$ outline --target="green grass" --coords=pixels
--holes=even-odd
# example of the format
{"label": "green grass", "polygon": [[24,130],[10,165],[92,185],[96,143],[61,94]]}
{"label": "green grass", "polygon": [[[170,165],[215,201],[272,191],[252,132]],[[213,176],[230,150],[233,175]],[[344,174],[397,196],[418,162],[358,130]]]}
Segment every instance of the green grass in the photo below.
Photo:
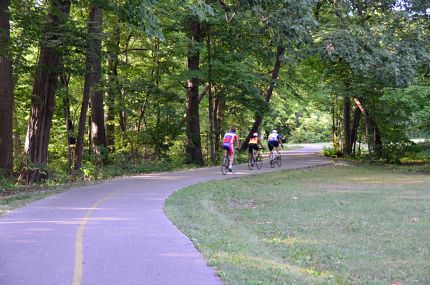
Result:
{"label": "green grass", "polygon": [[368,165],[346,165],[281,172],[225,181],[216,181],[190,187],[175,193],[168,199],[165,210],[170,219],[190,238],[207,259],[209,264],[216,267],[225,284],[430,284],[430,176],[405,167]]}

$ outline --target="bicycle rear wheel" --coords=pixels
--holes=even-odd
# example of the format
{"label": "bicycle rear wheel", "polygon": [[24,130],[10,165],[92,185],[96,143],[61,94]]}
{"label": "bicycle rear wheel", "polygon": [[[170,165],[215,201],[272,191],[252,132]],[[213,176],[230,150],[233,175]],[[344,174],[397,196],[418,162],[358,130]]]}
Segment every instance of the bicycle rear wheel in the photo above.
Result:
{"label": "bicycle rear wheel", "polygon": [[269,158],[269,160],[271,168],[274,168],[275,164],[275,161],[274,154],[275,153],[271,152]]}
{"label": "bicycle rear wheel", "polygon": [[262,162],[262,158],[261,155],[258,155],[255,159],[256,160],[255,162],[257,169],[261,169],[263,161]]}
{"label": "bicycle rear wheel", "polygon": [[277,163],[278,167],[281,167],[282,163],[282,158],[280,153],[276,160],[276,165]]}
{"label": "bicycle rear wheel", "polygon": [[223,159],[223,162],[221,166],[221,171],[223,175],[226,175],[229,169],[229,159],[226,155]]}
{"label": "bicycle rear wheel", "polygon": [[253,159],[253,154],[251,154],[253,153],[249,154],[248,159],[248,169],[251,170],[252,170],[255,164],[254,157]]}

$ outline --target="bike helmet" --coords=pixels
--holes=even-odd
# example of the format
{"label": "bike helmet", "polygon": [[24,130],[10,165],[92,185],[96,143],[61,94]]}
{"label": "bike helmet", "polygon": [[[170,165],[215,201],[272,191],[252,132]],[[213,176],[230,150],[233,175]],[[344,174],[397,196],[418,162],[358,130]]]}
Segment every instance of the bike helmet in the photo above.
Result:
{"label": "bike helmet", "polygon": [[231,130],[230,131],[234,133],[236,132],[236,129],[235,128],[231,128]]}
{"label": "bike helmet", "polygon": [[271,133],[277,134],[277,130],[272,130]]}
{"label": "bike helmet", "polygon": [[253,137],[258,137],[258,133],[256,131],[254,134],[253,132]]}

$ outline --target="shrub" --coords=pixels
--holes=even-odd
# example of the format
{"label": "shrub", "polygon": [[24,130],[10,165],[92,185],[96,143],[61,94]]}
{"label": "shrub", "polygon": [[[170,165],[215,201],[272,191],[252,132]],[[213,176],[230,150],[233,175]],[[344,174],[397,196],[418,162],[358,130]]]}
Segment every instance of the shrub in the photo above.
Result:
{"label": "shrub", "polygon": [[328,147],[324,147],[322,151],[323,155],[327,157],[342,157],[343,155],[341,150],[337,148]]}

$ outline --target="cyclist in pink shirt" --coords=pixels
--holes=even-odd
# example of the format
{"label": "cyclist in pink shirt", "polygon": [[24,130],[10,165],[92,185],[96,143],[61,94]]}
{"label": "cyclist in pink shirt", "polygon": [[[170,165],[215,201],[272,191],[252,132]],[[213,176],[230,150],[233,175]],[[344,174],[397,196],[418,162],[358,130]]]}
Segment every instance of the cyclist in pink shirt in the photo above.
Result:
{"label": "cyclist in pink shirt", "polygon": [[234,153],[235,147],[239,147],[238,138],[235,128],[231,128],[230,132],[225,133],[224,137],[223,142],[224,155],[227,155],[227,150],[230,156],[229,172],[232,172],[232,165],[234,158]]}

